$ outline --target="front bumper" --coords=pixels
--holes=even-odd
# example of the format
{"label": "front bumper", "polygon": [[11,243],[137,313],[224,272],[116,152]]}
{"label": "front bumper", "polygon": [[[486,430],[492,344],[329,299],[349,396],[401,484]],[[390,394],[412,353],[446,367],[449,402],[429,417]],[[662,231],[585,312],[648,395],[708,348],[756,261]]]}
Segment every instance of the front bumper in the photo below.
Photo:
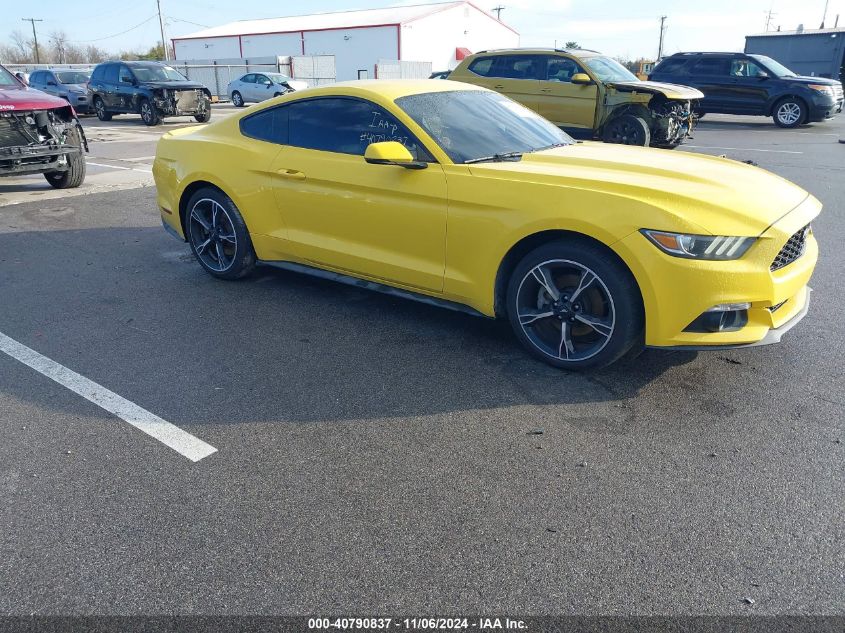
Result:
{"label": "front bumper", "polygon": [[0,148],[0,176],[12,176],[60,171],[66,171],[68,167],[67,159],[69,155],[83,152],[81,147],[68,145],[63,145],[58,147],[44,146],[21,146]]}
{"label": "front bumper", "polygon": [[835,100],[828,98],[817,98],[809,105],[808,120],[811,122],[820,122],[832,118],[843,111],[843,99],[839,98]]}
{"label": "front bumper", "polygon": [[77,113],[89,113],[93,111],[90,98],[85,94],[74,94],[72,93],[68,95],[67,99]]}
{"label": "front bumper", "polygon": [[207,95],[201,90],[192,89],[180,91],[173,90],[168,92],[164,97],[154,97],[154,104],[161,115],[166,116],[193,116],[200,115],[208,111],[211,107],[211,103]]}
{"label": "front bumper", "polygon": [[[719,348],[773,343],[802,318],[808,304],[809,284],[818,256],[818,245],[812,234],[807,236],[804,253],[785,267],[772,271],[771,266],[781,249],[794,234],[810,223],[818,215],[821,205],[815,198],[809,196],[804,202],[763,232],[744,256],[735,261],[702,261],[676,258],[663,253],[637,231],[613,246],[630,267],[639,284],[645,308],[647,346],[683,349]],[[713,332],[684,331],[698,317],[713,306],[726,303],[750,303],[745,324],[738,329]]]}

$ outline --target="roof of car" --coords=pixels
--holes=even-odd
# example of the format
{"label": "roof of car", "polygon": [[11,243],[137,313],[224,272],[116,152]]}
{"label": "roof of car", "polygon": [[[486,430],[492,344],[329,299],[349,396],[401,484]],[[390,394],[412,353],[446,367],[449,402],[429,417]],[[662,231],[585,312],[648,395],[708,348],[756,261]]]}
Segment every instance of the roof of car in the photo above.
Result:
{"label": "roof of car", "polygon": [[588,49],[572,48],[568,49],[566,48],[532,47],[523,48],[493,49],[480,51],[475,55],[484,54],[528,53],[553,53],[555,52],[564,53],[576,56],[592,57],[598,55],[603,55],[598,51]]}
{"label": "roof of car", "polygon": [[464,90],[485,91],[483,87],[455,81],[432,79],[379,80],[371,79],[342,82],[308,89],[308,95],[334,95],[332,94],[367,96],[376,95],[389,100],[394,100],[401,97],[418,94]]}

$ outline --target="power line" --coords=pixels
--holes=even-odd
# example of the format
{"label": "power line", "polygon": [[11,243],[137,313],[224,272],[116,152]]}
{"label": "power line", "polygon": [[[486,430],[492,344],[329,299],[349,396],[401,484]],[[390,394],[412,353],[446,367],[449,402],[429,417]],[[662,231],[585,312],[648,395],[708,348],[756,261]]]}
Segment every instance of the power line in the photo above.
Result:
{"label": "power line", "polygon": [[124,34],[134,30],[140,27],[149,22],[157,17],[157,14],[154,14],[142,22],[130,28],[118,33],[108,36],[100,38],[89,40],[74,40],[73,43],[85,43],[102,41],[116,37]]}
{"label": "power line", "polygon": [[32,25],[36,60],[36,63],[40,63],[40,59],[38,43],[36,30],[35,26],[35,22],[42,22],[44,19],[22,18],[22,21],[30,21]]}

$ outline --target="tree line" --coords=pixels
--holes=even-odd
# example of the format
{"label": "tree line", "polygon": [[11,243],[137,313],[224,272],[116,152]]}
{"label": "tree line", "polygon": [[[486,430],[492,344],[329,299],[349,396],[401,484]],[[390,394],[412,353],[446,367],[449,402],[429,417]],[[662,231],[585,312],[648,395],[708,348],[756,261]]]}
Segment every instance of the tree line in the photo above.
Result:
{"label": "tree line", "polygon": [[[34,64],[38,61],[43,64],[94,64],[117,58],[127,60],[164,60],[164,49],[160,42],[146,50],[122,50],[116,53],[101,48],[93,44],[83,44],[70,41],[65,31],[54,31],[44,38],[39,37],[37,55],[34,39],[19,30],[15,30],[10,35],[7,43],[0,44],[0,62],[11,64]],[[171,46],[170,52],[173,59]]]}

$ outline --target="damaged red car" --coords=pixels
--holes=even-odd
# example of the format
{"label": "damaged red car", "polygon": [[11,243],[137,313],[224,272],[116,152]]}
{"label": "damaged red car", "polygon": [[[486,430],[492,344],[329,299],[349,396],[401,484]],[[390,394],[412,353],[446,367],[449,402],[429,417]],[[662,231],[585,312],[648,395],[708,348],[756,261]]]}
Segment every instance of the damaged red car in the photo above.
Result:
{"label": "damaged red car", "polygon": [[13,176],[37,173],[43,174],[50,185],[58,189],[79,187],[84,180],[86,171],[84,152],[88,151],[87,141],[74,109],[64,100],[27,87],[0,64],[0,176]]}

